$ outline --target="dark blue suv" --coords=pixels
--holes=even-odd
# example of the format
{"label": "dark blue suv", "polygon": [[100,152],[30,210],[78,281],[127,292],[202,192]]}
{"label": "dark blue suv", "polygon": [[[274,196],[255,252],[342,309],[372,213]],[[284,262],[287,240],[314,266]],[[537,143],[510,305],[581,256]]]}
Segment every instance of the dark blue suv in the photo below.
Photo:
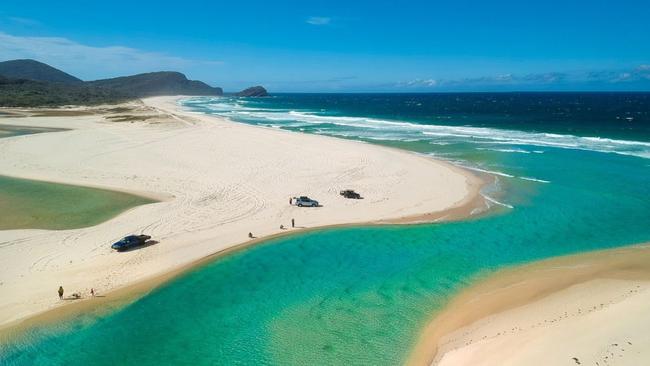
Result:
{"label": "dark blue suv", "polygon": [[131,235],[125,237],[119,241],[112,244],[111,248],[120,251],[124,251],[124,250],[143,245],[145,244],[145,242],[151,238],[151,236],[145,235]]}

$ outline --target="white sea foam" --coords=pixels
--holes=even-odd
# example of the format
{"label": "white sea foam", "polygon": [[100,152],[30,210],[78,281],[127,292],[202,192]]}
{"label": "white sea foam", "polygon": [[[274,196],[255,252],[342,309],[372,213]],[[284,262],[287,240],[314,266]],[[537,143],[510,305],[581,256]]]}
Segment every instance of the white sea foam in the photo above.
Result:
{"label": "white sea foam", "polygon": [[515,176],[505,173],[497,171],[483,169],[481,168],[464,165],[460,165],[463,167],[467,169],[481,172],[489,174],[496,175],[509,178],[515,178]]}
{"label": "white sea foam", "polygon": [[498,201],[495,199],[487,195],[483,194],[482,195],[483,197],[490,202],[502,206],[512,209],[514,209],[514,206]]}
{"label": "white sea foam", "polygon": [[550,183],[550,181],[540,179],[536,178],[528,177],[517,177],[524,180],[525,180],[537,182],[544,183]]}
{"label": "white sea foam", "polygon": [[519,149],[503,149],[483,148],[477,148],[477,150],[481,150],[492,151],[508,153],[522,153],[527,154],[531,153],[530,151]]}
{"label": "white sea foam", "polygon": [[[331,130],[323,129],[328,133],[344,132],[353,136],[378,140],[416,141],[428,138],[432,144],[465,143],[482,145],[481,148],[503,152],[524,153],[532,152],[524,149],[513,148],[512,146],[530,146],[585,150],[634,156],[650,159],[650,142],[622,140],[598,137],[587,137],[549,133],[542,133],[481,127],[434,125],[427,125],[374,118],[324,115],[309,111],[271,109],[250,107],[244,102],[227,98],[211,97],[207,98],[192,98],[185,101],[185,105],[203,107],[213,113],[236,119],[241,118],[248,121],[254,119],[260,122],[287,123],[287,127],[306,127],[312,125],[332,125]],[[510,147],[498,148],[493,145],[509,145]],[[534,153],[544,153],[539,150],[533,150]]]}

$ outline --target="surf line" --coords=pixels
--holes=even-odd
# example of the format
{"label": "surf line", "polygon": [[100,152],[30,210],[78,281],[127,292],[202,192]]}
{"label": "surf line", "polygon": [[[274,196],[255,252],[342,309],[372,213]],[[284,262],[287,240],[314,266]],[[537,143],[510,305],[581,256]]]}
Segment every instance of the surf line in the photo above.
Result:
{"label": "surf line", "polygon": [[506,207],[510,209],[514,209],[514,206],[498,201],[485,194],[481,193],[481,197],[482,195],[488,201],[501,206]]}

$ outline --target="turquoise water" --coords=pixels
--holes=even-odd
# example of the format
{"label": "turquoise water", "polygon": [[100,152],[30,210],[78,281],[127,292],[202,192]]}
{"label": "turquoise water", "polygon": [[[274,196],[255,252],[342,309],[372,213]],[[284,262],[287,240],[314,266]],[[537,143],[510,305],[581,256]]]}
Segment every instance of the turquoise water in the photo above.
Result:
{"label": "turquoise water", "polygon": [[[501,202],[490,216],[460,222],[407,226],[365,227],[317,231],[271,241],[225,257],[186,274],[120,310],[99,317],[91,315],[30,331],[24,337],[2,347],[0,363],[10,365],[61,365],[65,364],[130,365],[185,364],[189,365],[240,364],[303,365],[394,365],[403,362],[420,329],[459,289],[501,267],[559,255],[650,241],[650,159],[646,158],[643,141],[629,142],[604,135],[587,147],[579,137],[539,131],[518,131],[527,134],[550,134],[550,138],[564,142],[577,139],[579,146],[560,146],[519,136],[515,142],[510,129],[496,129],[511,141],[476,138],[484,131],[428,135],[429,127],[422,128],[418,139],[413,126],[361,127],[343,125],[325,126],[320,122],[321,131],[308,131],[375,141],[457,161],[469,167],[497,172],[499,194],[485,193]],[[298,121],[275,121],[279,128],[298,129]],[[210,108],[211,99],[191,101]],[[265,113],[287,113],[267,105]],[[246,101],[233,100],[235,107],[246,108]],[[383,133],[385,140],[376,140]]]}
{"label": "turquoise water", "polygon": [[80,186],[14,178],[0,175],[0,230],[31,229],[64,230],[93,226],[108,220],[127,210],[137,206],[157,202],[152,199],[120,192]]}
{"label": "turquoise water", "polygon": [[[156,202],[151,199],[115,191],[63,184],[9,177],[0,175],[0,230],[27,229],[38,229],[61,230],[93,226],[112,218],[128,209],[141,205]],[[0,125],[0,138],[4,138],[39,133],[63,131],[63,129]]]}
{"label": "turquoise water", "polygon": [[22,126],[8,125],[0,124],[0,138],[32,134],[37,133],[52,132],[63,131],[63,129],[50,128],[42,127],[30,127]]}

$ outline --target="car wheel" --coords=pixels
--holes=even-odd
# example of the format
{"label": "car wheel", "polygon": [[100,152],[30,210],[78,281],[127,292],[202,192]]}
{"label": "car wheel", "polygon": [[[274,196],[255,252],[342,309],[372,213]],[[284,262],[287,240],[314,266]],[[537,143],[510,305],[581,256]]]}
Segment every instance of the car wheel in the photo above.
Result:
{"label": "car wheel", "polygon": [[302,207],[303,206],[301,202],[300,204],[299,202],[298,207]]}

